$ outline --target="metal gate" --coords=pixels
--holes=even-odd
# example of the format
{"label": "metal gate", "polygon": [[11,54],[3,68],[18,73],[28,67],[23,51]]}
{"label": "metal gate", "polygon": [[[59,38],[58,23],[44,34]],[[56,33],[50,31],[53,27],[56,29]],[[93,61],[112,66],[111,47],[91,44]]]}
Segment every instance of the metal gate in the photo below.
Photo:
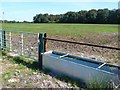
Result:
{"label": "metal gate", "polygon": [[38,33],[26,32],[22,32],[8,31],[2,30],[0,31],[1,37],[0,36],[1,42],[1,48],[5,50],[11,54],[14,55],[21,55],[25,57],[26,58],[38,61],[39,62],[40,60],[40,66],[41,64],[42,63],[40,59],[41,59],[41,52],[42,54],[45,50],[44,39],[46,34],[42,33]]}

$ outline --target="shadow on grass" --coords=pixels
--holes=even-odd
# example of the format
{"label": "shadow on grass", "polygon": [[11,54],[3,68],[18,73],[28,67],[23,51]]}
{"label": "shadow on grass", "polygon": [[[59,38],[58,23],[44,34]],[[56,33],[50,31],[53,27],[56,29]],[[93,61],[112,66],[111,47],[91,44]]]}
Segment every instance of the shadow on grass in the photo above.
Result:
{"label": "shadow on grass", "polygon": [[37,61],[29,60],[25,59],[22,57],[15,56],[17,57],[13,57],[13,62],[16,62],[14,63],[20,64],[26,66],[26,67],[31,69],[34,70],[39,70],[39,66]]}
{"label": "shadow on grass", "polygon": [[76,79],[72,79],[69,77],[64,75],[60,76],[62,75],[57,75],[56,73],[52,73],[51,70],[47,69],[41,70],[39,70],[39,66],[37,61],[29,60],[22,57],[14,57],[8,56],[10,57],[7,57],[12,59],[12,62],[26,66],[28,68],[36,71],[36,70],[48,75],[49,75],[59,80],[63,81],[67,83],[71,83],[73,85],[71,86],[82,88],[80,87],[85,88],[85,85],[80,82],[81,81]]}

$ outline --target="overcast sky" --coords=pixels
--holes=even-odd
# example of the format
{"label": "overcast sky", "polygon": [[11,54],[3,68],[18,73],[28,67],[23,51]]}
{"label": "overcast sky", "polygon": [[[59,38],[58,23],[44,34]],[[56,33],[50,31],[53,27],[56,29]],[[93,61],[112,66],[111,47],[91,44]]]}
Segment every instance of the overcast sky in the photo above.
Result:
{"label": "overcast sky", "polygon": [[[77,11],[75,12],[82,10],[98,9],[102,9],[107,8],[111,10],[113,9],[117,9],[118,7],[118,0],[84,0],[84,3],[83,0],[68,0],[70,1],[66,0],[67,1],[63,0],[43,0],[45,1],[41,0],[2,0],[2,2],[0,4],[0,19],[13,20],[20,21],[24,21],[24,20],[28,21],[32,21],[33,20],[33,16],[35,16],[35,15],[40,13],[45,14],[43,13],[54,14],[61,14],[65,13],[69,11]],[[3,13],[4,11],[4,15],[3,17]]]}

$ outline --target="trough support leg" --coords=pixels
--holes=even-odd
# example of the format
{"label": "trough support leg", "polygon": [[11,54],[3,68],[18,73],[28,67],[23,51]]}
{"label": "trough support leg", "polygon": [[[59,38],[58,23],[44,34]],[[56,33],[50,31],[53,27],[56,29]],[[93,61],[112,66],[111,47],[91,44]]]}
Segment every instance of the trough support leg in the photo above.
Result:
{"label": "trough support leg", "polygon": [[42,70],[42,53],[46,52],[45,51],[45,39],[44,39],[46,36],[46,34],[39,34],[38,32],[38,60],[39,70]]}

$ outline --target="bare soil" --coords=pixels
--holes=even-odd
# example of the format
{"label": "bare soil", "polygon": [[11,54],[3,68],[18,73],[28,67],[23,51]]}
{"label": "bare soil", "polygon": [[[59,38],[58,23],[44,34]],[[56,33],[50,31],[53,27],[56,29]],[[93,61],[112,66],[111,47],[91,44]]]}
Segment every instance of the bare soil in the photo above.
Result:
{"label": "bare soil", "polygon": [[[117,64],[120,65],[119,56],[120,51],[116,50],[101,48],[97,47],[93,47],[89,46],[81,45],[66,43],[54,41],[47,41],[47,51],[51,50],[55,50],[64,52],[76,55],[81,55],[79,56],[90,58],[101,61],[109,63]],[[89,43],[94,44],[101,45],[105,46],[118,47],[119,43],[118,38],[118,33],[96,33],[92,34],[94,33],[91,33],[83,35],[82,36],[78,38],[79,37],[73,37],[65,36],[67,37],[55,36],[49,36],[47,37],[53,38],[65,40],[67,40],[79,42]]]}

